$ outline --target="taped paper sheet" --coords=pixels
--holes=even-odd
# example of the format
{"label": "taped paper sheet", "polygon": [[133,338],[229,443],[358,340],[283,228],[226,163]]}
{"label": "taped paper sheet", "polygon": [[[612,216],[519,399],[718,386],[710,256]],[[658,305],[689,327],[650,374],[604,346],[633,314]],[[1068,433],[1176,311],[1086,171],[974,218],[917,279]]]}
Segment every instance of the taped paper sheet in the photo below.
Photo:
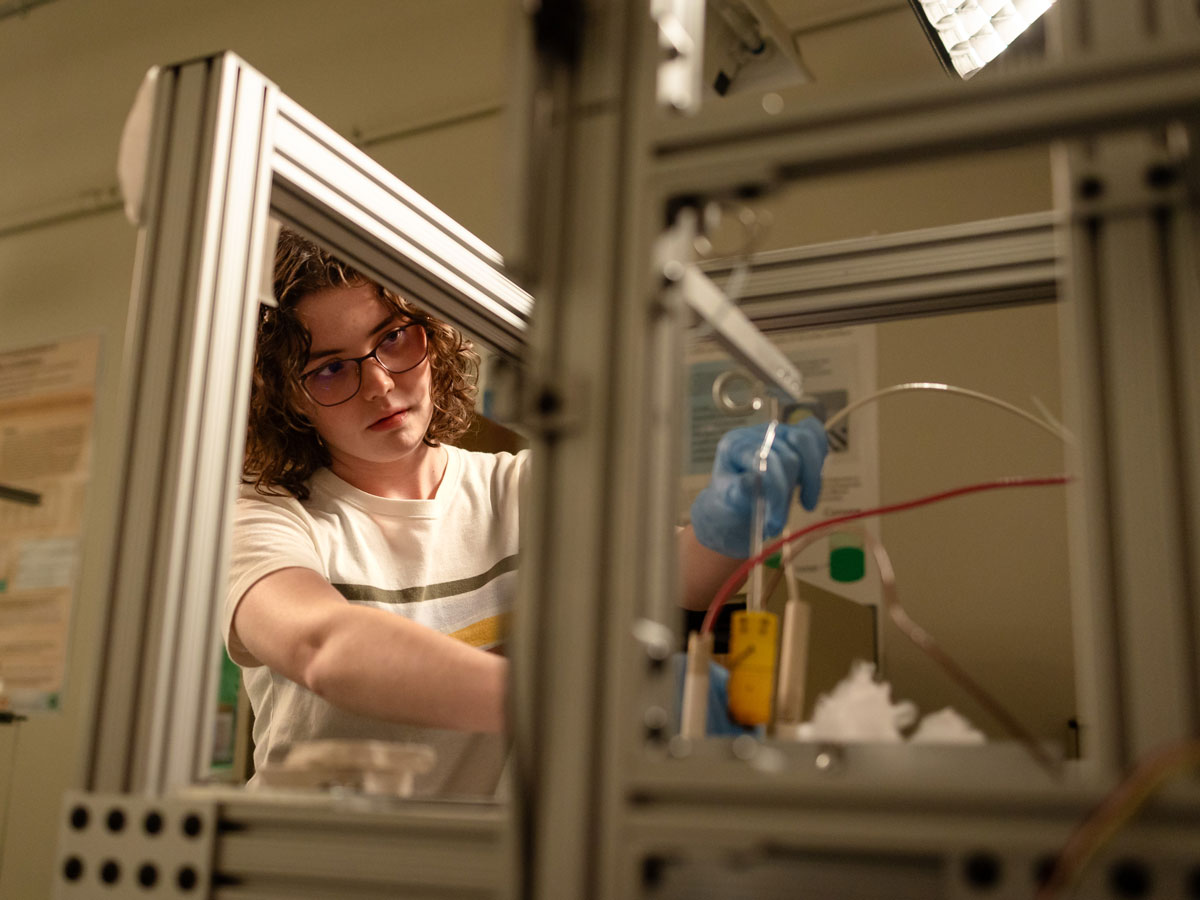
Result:
{"label": "taped paper sheet", "polygon": [[99,347],[97,336],[0,353],[0,710],[27,711],[55,709],[64,676],[70,612],[78,573],[85,493],[90,470],[92,426]]}

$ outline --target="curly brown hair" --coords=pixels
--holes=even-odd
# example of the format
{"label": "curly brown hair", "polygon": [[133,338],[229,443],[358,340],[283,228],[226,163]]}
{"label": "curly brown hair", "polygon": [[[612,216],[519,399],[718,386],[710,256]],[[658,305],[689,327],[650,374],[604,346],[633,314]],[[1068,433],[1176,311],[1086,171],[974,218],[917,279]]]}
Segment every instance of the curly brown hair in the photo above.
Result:
{"label": "curly brown hair", "polygon": [[379,285],[298,233],[283,228],[275,250],[274,292],[278,308],[263,307],[258,330],[243,472],[244,480],[262,494],[281,495],[281,488],[302,501],[309,496],[307,481],[318,468],[331,464],[330,454],[302,409],[305,398],[298,378],[311,350],[311,335],[296,314],[296,306],[305,296],[324,289],[373,285],[383,305],[400,318],[419,322],[427,331],[434,412],[423,442],[432,447],[461,437],[472,424],[479,358],[472,346],[455,328],[428,315],[405,299]]}

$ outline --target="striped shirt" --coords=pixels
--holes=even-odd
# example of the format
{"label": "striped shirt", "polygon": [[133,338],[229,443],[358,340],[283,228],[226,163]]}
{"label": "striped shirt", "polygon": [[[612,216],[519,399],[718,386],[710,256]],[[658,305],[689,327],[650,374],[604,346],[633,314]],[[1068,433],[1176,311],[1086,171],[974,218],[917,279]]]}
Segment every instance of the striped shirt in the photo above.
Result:
{"label": "striped shirt", "polygon": [[[519,524],[518,497],[529,454],[475,453],[447,446],[447,467],[435,499],[399,500],[378,497],[356,489],[324,468],[310,479],[311,496],[303,503],[292,497],[265,497],[244,485],[236,505],[230,583],[222,612],[226,646],[234,611],[243,594],[259,579],[279,569],[297,566],[313,569],[327,579],[349,602],[377,607],[409,618],[486,650],[499,645],[515,588]],[[329,738],[363,738],[428,744],[439,756],[433,771],[417,778],[416,795],[477,796],[494,794],[505,757],[504,737],[397,725],[343,711],[263,665],[242,670],[254,714],[255,768],[280,759],[294,741]]]}

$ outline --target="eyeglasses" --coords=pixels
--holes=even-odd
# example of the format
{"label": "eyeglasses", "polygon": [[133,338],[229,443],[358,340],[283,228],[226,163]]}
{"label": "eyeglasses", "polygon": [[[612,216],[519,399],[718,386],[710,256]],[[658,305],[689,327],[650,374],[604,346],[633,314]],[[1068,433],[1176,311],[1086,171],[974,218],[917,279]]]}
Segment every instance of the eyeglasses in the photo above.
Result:
{"label": "eyeglasses", "polygon": [[392,375],[402,374],[419,366],[428,357],[428,337],[424,324],[411,323],[404,326],[390,329],[369,353],[357,358],[332,360],[300,376],[300,384],[311,399],[321,406],[336,406],[351,399],[360,391],[362,364],[370,358]]}

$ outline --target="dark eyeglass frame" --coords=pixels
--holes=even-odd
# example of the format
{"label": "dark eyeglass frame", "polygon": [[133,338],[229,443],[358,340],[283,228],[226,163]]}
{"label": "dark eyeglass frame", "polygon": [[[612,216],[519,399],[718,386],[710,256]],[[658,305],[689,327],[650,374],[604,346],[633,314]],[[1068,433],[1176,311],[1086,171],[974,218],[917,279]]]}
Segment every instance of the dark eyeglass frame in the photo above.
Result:
{"label": "dark eyeglass frame", "polygon": [[[389,327],[381,336],[371,351],[359,357],[353,358],[336,358],[323,362],[315,368],[300,375],[298,380],[304,392],[314,403],[327,408],[343,404],[354,398],[362,388],[362,367],[367,360],[372,359],[382,368],[392,375],[404,374],[418,367],[429,358],[429,339],[428,328],[425,322],[412,321],[405,325],[397,327]],[[357,383],[354,391],[344,399],[331,403],[322,403],[309,389],[307,381],[327,366],[335,362],[340,362],[344,364],[354,364],[356,368]],[[392,370],[380,360],[377,354],[380,348],[390,335],[408,330],[415,327],[420,329],[425,335],[425,346],[423,355],[416,363],[399,370]]]}

